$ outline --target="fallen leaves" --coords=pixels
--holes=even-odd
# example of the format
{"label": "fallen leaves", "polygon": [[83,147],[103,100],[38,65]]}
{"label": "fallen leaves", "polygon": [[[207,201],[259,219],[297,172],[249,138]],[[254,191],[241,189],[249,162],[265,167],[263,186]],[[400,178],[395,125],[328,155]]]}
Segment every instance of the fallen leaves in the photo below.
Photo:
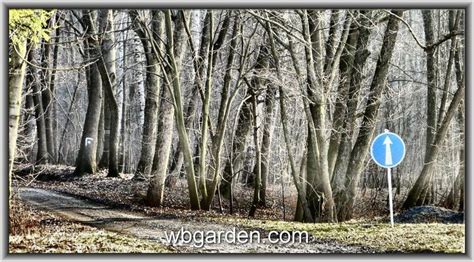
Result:
{"label": "fallen leaves", "polygon": [[156,242],[139,239],[106,231],[76,223],[70,222],[46,212],[33,209],[18,200],[14,200],[11,205],[10,212],[10,225],[9,248],[9,253],[164,253],[171,252],[171,250]]}

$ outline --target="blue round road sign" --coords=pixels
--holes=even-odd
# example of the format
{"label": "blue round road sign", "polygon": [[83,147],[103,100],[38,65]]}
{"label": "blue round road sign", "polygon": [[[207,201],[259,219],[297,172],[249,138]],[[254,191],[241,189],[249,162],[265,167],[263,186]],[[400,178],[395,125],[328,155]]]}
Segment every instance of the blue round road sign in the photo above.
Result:
{"label": "blue round road sign", "polygon": [[391,168],[399,165],[404,158],[405,154],[405,145],[403,140],[397,134],[387,131],[383,133],[378,135],[373,141],[371,145],[371,155],[372,159],[376,162],[376,164],[384,168]]}

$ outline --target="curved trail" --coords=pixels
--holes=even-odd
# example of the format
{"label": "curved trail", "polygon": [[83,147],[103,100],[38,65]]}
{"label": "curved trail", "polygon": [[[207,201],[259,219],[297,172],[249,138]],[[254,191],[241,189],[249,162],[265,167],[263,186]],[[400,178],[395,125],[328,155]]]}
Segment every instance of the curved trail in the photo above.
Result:
{"label": "curved trail", "polygon": [[[223,224],[195,221],[186,221],[174,218],[165,218],[145,216],[139,213],[111,207],[101,204],[76,198],[72,196],[47,190],[32,188],[19,188],[19,198],[38,208],[55,213],[69,220],[112,231],[133,236],[138,238],[158,241],[167,246],[173,246],[167,241],[165,232],[178,232],[182,227],[190,232],[203,231],[227,231],[232,230],[231,226]],[[174,245],[173,249],[180,253],[303,253],[370,253],[375,252],[367,248],[344,245],[333,241],[321,241],[310,237],[308,243],[283,244],[259,243],[236,244],[223,242],[214,244],[207,244],[202,247],[197,247],[190,244]],[[237,230],[244,230],[236,225]],[[262,238],[264,240],[265,231],[263,231]],[[248,232],[252,229],[244,229]]]}

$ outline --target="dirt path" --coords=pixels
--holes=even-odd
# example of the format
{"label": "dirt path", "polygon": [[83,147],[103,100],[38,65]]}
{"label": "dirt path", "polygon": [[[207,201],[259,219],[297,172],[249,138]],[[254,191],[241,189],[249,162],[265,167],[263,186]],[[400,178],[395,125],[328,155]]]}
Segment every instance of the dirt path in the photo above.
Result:
{"label": "dirt path", "polygon": [[[70,220],[133,236],[139,238],[159,241],[165,245],[172,246],[166,238],[166,233],[177,232],[182,228],[193,233],[197,231],[214,232],[222,231],[226,232],[233,229],[228,225],[196,221],[187,221],[176,219],[144,216],[138,213],[131,212],[88,201],[82,200],[68,195],[46,190],[34,188],[20,188],[18,192],[21,199],[35,206],[58,214]],[[367,248],[350,246],[331,241],[321,241],[310,237],[308,243],[283,244],[283,243],[272,244],[267,241],[242,244],[227,243],[223,241],[219,243],[205,244],[202,248],[191,244],[177,244],[172,247],[178,252],[183,253],[298,253],[371,253],[375,251]],[[267,232],[260,230],[262,239],[266,240]],[[236,231],[243,230],[236,225]]]}

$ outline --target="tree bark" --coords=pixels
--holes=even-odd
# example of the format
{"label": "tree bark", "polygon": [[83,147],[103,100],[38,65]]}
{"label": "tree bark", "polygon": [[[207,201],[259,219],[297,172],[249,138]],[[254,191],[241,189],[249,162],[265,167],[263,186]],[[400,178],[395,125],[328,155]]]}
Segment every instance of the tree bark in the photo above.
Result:
{"label": "tree bark", "polygon": [[238,112],[238,116],[237,123],[235,130],[235,134],[234,138],[232,142],[232,152],[231,156],[226,163],[224,170],[231,171],[229,172],[224,172],[223,179],[221,185],[220,190],[224,197],[230,198],[229,192],[230,193],[233,182],[238,175],[243,173],[247,142],[247,138],[249,137],[252,125],[251,116],[251,104],[248,99],[243,102],[242,106]]}
{"label": "tree bark", "polygon": [[[210,49],[213,38],[212,34],[213,30],[213,15],[211,10],[208,10],[206,16],[202,33],[202,38],[200,52],[202,61],[199,62],[200,68],[197,76],[198,86],[204,87],[204,94],[202,106],[201,136],[199,150],[199,158],[197,174],[199,178],[199,188],[201,195],[201,207],[207,207],[208,203],[206,202],[208,197],[207,188],[207,180],[206,165],[208,141],[209,125],[209,109],[211,96],[212,80],[212,63],[213,51]],[[206,74],[205,79],[203,69],[206,68]],[[206,80],[204,86],[204,79]]]}
{"label": "tree bark", "polygon": [[[342,129],[345,132],[342,132],[338,148],[337,157],[334,161],[335,162],[331,179],[331,183],[336,197],[341,194],[338,191],[345,190],[344,185],[345,174],[353,144],[352,138],[355,131],[356,113],[358,105],[359,95],[363,85],[362,84],[364,79],[363,70],[367,62],[367,59],[370,53],[367,48],[369,42],[368,40],[371,33],[371,16],[372,12],[369,10],[362,10],[360,13],[358,31],[357,49],[355,53],[353,69],[350,75],[349,88],[346,103],[346,114]],[[335,202],[339,202],[337,198]]]}
{"label": "tree bark", "polygon": [[259,205],[266,208],[266,196],[267,184],[268,176],[270,171],[272,155],[272,142],[274,126],[275,114],[276,109],[275,104],[276,89],[272,86],[268,86],[267,88],[265,106],[265,115],[264,126],[263,130],[261,152],[262,156],[261,171],[261,179],[260,200]]}
{"label": "tree bark", "polygon": [[341,143],[341,138],[342,134],[345,130],[343,128],[348,113],[346,108],[347,104],[346,102],[348,98],[351,84],[350,80],[350,76],[353,70],[359,30],[355,23],[351,23],[350,29],[348,33],[348,38],[340,61],[339,70],[341,75],[336,100],[336,104],[332,118],[333,122],[328,151],[328,159],[329,173],[332,178],[335,165],[336,165],[337,154]]}
{"label": "tree bark", "polygon": [[21,108],[22,92],[26,69],[26,62],[25,62],[27,54],[26,39],[13,45],[13,50],[10,55],[9,64],[8,94],[8,103],[9,111],[8,109],[9,120],[8,118],[9,130],[8,147],[9,153],[8,157],[9,193],[9,198],[12,198],[12,190],[11,186],[12,180],[12,173],[15,157],[16,146]]}
{"label": "tree bark", "polygon": [[[179,140],[179,144],[184,156],[185,167],[188,185],[191,209],[196,210],[200,210],[200,205],[195,176],[192,153],[186,128],[185,129],[183,106],[181,93],[180,76],[181,61],[185,48],[185,43],[184,39],[185,33],[185,22],[189,21],[189,11],[179,11],[175,23],[175,29],[176,35],[173,31],[171,12],[170,10],[165,10],[165,29],[167,41],[166,46],[166,57],[169,64],[169,72],[165,72],[166,83],[172,96],[174,111],[174,116],[178,130]],[[150,185],[159,183],[160,176],[156,176],[151,179]],[[167,163],[169,162],[159,161],[161,163]],[[172,132],[172,130],[167,130],[168,132]]]}
{"label": "tree bark", "polygon": [[[82,134],[81,143],[78,155],[76,159],[76,167],[74,173],[77,175],[82,175],[86,173],[95,174],[97,167],[96,158],[98,127],[100,119],[100,113],[102,97],[102,81],[97,62],[88,66],[86,69],[88,96],[88,104],[84,126]],[[85,60],[94,59],[97,55],[96,50],[98,47],[94,47],[94,41],[90,38],[95,32],[93,27],[88,27],[86,33],[89,36],[86,40],[86,44],[88,52],[87,56]],[[90,24],[94,17],[94,12],[89,10],[84,10],[82,19],[84,24]]]}
{"label": "tree bark", "polygon": [[261,154],[258,131],[258,126],[259,126],[257,118],[257,95],[253,89],[252,92],[252,97],[253,121],[254,128],[253,135],[253,139],[255,150],[256,157],[256,161],[254,169],[254,194],[252,204],[249,213],[249,217],[254,217],[258,206],[260,202],[261,175]]}
{"label": "tree bark", "polygon": [[[152,10],[152,19],[150,27],[151,36],[148,36],[138,25],[134,27],[135,30],[140,37],[145,51],[146,65],[146,79],[145,83],[146,89],[145,112],[141,148],[141,153],[135,176],[141,177],[145,177],[149,176],[152,168],[154,155],[156,149],[158,108],[160,103],[161,81],[160,77],[161,71],[158,58],[153,52],[151,45],[156,44],[161,51],[162,49],[162,42],[160,38],[163,36],[163,13],[159,10]],[[133,14],[132,18],[136,18],[138,16]],[[154,40],[154,44],[150,42]],[[135,10],[130,12],[137,12]]]}
{"label": "tree bark", "polygon": [[[42,91],[41,98],[42,96],[42,103],[44,114],[44,118],[46,138],[46,144],[48,152],[50,162],[56,159],[55,145],[55,139],[56,137],[54,133],[53,122],[53,103],[54,79],[53,75],[54,73],[54,69],[57,64],[57,52],[58,46],[53,44],[53,40],[51,40],[47,43],[43,44],[44,53],[43,51],[42,63],[43,67],[47,69],[42,70],[43,77],[43,81],[46,86]],[[48,22],[48,24],[53,25],[56,23],[56,15],[53,15]],[[53,61],[50,60],[51,52],[53,46]],[[56,34],[60,31],[56,30]]]}
{"label": "tree bark", "polygon": [[[427,118],[426,141],[426,148],[425,161],[428,156],[429,147],[430,149],[436,132],[436,120],[437,110],[436,106],[437,102],[437,81],[436,77],[437,73],[435,53],[435,48],[431,47],[425,50],[426,55],[427,77],[427,84],[428,82],[427,91]],[[426,46],[431,46],[434,42],[434,30],[433,25],[432,10],[422,10],[423,17],[423,21]]]}
{"label": "tree bark", "polygon": [[430,148],[423,168],[420,175],[416,181],[414,185],[410,190],[406,199],[403,205],[404,210],[414,206],[421,205],[425,204],[427,200],[426,197],[427,192],[430,186],[429,182],[430,182],[436,158],[439,152],[440,146],[441,146],[448,131],[450,122],[454,115],[462,100],[464,96],[464,84],[458,86],[458,88],[451,102],[443,120]]}
{"label": "tree bark", "polygon": [[[172,100],[172,95],[169,90],[170,87],[163,86],[163,96],[160,102],[160,116],[158,120],[158,137],[156,143],[155,159],[151,174],[151,178],[146,200],[148,205],[157,207],[162,206],[164,199],[164,187],[168,169],[168,165],[173,136],[174,124],[174,108],[170,100]],[[169,68],[164,70],[169,71]]]}
{"label": "tree bark", "polygon": [[334,211],[335,207],[329,177],[328,154],[328,144],[326,141],[326,111],[327,103],[326,90],[323,84],[324,63],[322,55],[323,44],[322,25],[322,15],[321,11],[312,10],[303,12],[302,19],[305,40],[310,44],[305,44],[305,53],[307,64],[307,89],[306,91],[311,102],[309,106],[308,122],[310,135],[309,134],[308,152],[307,157],[313,158],[307,161],[308,164],[307,175],[314,177],[309,182],[313,188],[311,192],[309,202],[322,206],[318,219],[325,221],[332,222],[335,218]]}
{"label": "tree bark", "polygon": [[49,161],[49,155],[47,145],[47,139],[45,122],[44,115],[44,110],[43,104],[41,87],[40,74],[36,67],[38,63],[37,56],[38,49],[33,47],[28,54],[28,59],[31,64],[29,67],[29,73],[27,76],[27,81],[28,85],[31,85],[32,94],[34,105],[36,122],[37,132],[37,147],[36,164],[47,164]]}
{"label": "tree bark", "polygon": [[[377,63],[373,79],[370,88],[370,92],[364,114],[361,127],[353,149],[350,156],[349,165],[347,169],[345,181],[345,190],[339,199],[338,208],[338,221],[345,221],[351,219],[353,214],[353,208],[355,200],[357,196],[357,187],[368,152],[371,140],[373,136],[378,110],[379,109],[381,96],[387,85],[387,78],[389,65],[395,45],[399,27],[399,21],[394,15],[390,15],[384,36],[383,43]],[[403,11],[397,10],[391,11],[397,16],[402,16]]]}
{"label": "tree bark", "polygon": [[[461,50],[459,47],[454,55],[455,70],[457,87],[458,87],[450,104],[436,133],[430,148],[426,151],[425,162],[422,170],[414,185],[409,192],[406,200],[404,201],[403,208],[407,209],[414,206],[426,204],[431,202],[429,190],[431,188],[432,172],[434,168],[435,161],[439,153],[439,149],[443,142],[448,131],[451,120],[459,106],[462,105],[465,91],[464,72],[460,55]],[[461,197],[463,197],[464,193],[462,190]],[[463,178],[461,183],[463,184]]]}

